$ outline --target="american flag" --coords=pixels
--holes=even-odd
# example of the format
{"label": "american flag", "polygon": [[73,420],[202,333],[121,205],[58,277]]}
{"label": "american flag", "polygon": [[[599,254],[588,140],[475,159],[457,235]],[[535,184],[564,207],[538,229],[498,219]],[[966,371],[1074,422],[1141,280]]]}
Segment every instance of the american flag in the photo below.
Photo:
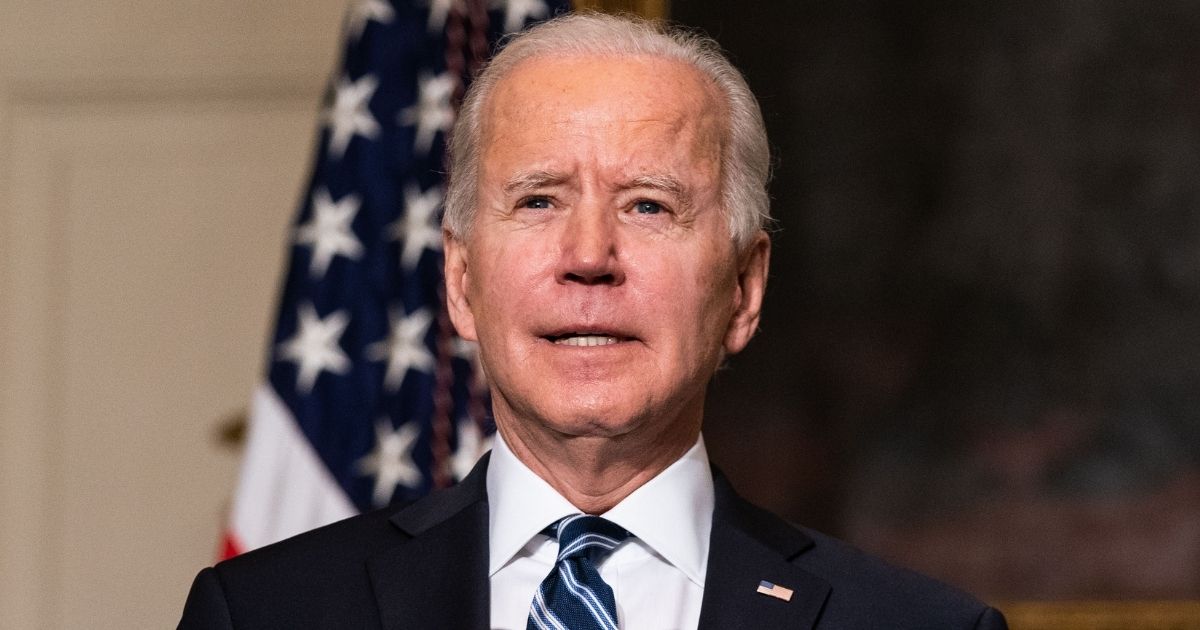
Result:
{"label": "american flag", "polygon": [[468,81],[502,35],[569,9],[563,0],[359,0],[348,10],[342,64],[333,77],[321,116],[320,139],[309,184],[292,235],[291,260],[284,283],[266,382],[255,392],[244,459],[222,555],[230,556],[393,501],[412,499],[459,479],[488,447],[487,401],[470,345],[455,336],[444,307],[440,224],[446,137]]}
{"label": "american flag", "polygon": [[790,601],[794,593],[792,589],[774,584],[763,579],[755,592],[766,595],[785,601]]}

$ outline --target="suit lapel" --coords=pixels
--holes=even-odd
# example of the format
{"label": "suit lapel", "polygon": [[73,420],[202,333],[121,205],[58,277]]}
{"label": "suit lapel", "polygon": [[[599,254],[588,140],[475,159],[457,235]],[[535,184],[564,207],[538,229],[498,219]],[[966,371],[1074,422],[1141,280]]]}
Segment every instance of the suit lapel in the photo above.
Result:
{"label": "suit lapel", "polygon": [[490,610],[487,568],[488,556],[488,507],[486,497],[486,479],[487,455],[461,484],[432,495],[400,510],[389,520],[411,539],[369,560],[368,569],[385,629],[473,630],[488,628]]}
{"label": "suit lapel", "polygon": [[[722,475],[714,471],[716,500],[699,630],[728,630],[742,628],[771,628],[808,629],[814,627],[831,589],[827,582],[795,566],[791,561],[813,545],[810,538],[777,517],[750,504],[737,495]],[[756,592],[762,580],[793,590],[789,601]]]}
{"label": "suit lapel", "polygon": [[[486,470],[488,459],[486,455],[465,480],[456,486],[434,494],[400,510],[389,520],[409,539],[367,562],[384,629],[392,630],[476,630],[489,628],[490,607],[487,569],[488,547],[488,508],[486,496]],[[741,628],[813,629],[831,589],[827,582],[795,566],[791,561],[813,545],[810,538],[777,517],[742,500],[719,472],[714,472],[716,500],[699,630],[735,630]],[[793,590],[790,602],[756,592],[762,580]]]}

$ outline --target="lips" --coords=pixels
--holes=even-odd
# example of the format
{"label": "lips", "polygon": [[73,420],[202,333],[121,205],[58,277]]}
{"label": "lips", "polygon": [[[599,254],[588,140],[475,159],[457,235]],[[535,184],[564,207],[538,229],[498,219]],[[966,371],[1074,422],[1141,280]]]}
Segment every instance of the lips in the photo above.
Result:
{"label": "lips", "polygon": [[618,343],[622,340],[616,337],[602,334],[571,334],[551,339],[557,345],[563,345],[581,347],[604,346]]}
{"label": "lips", "polygon": [[544,339],[556,345],[576,347],[594,347],[611,345],[636,340],[633,336],[623,331],[612,330],[606,327],[602,328],[581,327],[576,329],[557,330],[549,334],[539,335]]}

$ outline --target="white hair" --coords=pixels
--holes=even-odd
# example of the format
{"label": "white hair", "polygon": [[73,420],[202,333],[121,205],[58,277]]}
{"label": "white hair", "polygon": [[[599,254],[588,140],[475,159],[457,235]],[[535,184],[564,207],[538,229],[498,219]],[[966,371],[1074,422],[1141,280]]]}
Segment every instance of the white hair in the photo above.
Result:
{"label": "white hair", "polygon": [[649,56],[684,62],[710,81],[722,98],[728,118],[721,168],[722,211],[726,215],[731,238],[741,252],[770,221],[768,194],[766,188],[770,175],[770,157],[766,133],[759,106],[740,72],[727,60],[714,40],[699,33],[631,16],[615,16],[591,12],[562,15],[511,37],[475,80],[463,100],[449,145],[449,180],[443,225],[455,237],[467,238],[476,208],[484,108],[495,87],[519,64],[534,57],[595,55],[600,56]]}

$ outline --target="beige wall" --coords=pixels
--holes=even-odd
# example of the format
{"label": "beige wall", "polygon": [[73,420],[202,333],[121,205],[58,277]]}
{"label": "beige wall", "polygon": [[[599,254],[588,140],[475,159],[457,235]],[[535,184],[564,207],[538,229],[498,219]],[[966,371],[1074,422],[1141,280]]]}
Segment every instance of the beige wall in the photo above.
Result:
{"label": "beige wall", "polygon": [[0,620],[4,628],[158,628],[174,626],[192,574],[213,558],[223,509],[236,475],[237,455],[221,448],[214,435],[220,418],[244,406],[261,370],[288,226],[305,174],[323,82],[334,61],[343,0],[297,1],[0,0]]}

